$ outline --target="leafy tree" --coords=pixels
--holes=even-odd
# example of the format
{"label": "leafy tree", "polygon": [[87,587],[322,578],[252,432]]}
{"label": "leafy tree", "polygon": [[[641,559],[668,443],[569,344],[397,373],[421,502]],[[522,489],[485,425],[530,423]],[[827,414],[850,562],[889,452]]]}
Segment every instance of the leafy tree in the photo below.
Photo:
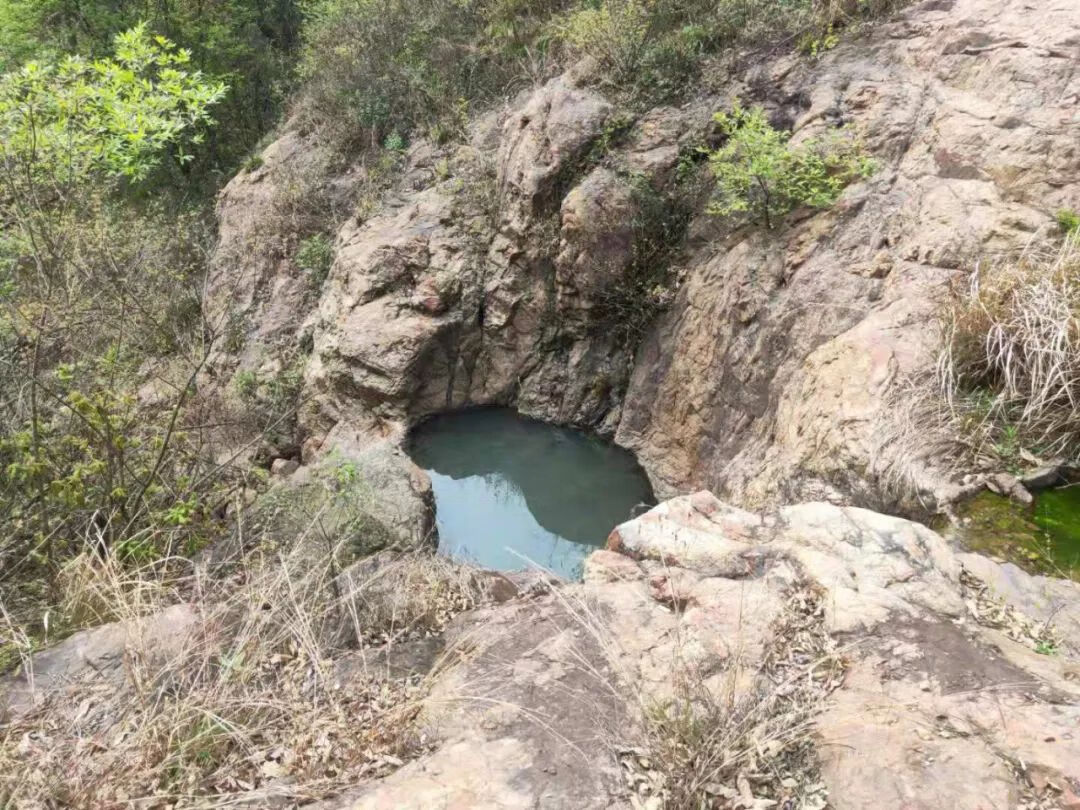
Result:
{"label": "leafy tree", "polygon": [[800,205],[821,208],[832,206],[846,186],[855,180],[870,176],[875,168],[873,161],[865,154],[858,140],[845,130],[834,131],[821,138],[805,141],[796,146],[790,144],[790,133],[771,127],[761,107],[745,110],[737,102],[732,111],[715,113],[714,119],[727,139],[724,145],[709,155],[709,163],[717,184],[709,212],[720,215],[747,214],[751,220],[771,229],[780,217]]}
{"label": "leafy tree", "polygon": [[79,193],[144,180],[170,148],[182,164],[191,158],[183,143],[200,141],[202,127],[210,123],[209,111],[224,95],[226,85],[185,69],[191,56],[162,37],[152,38],[143,25],[115,37],[115,58],[92,60],[70,55],[55,63],[32,61],[0,78],[0,218],[10,226],[6,250],[32,259],[40,274],[62,273],[66,252],[55,230],[68,212],[79,205]]}
{"label": "leafy tree", "polygon": [[[195,144],[203,138],[197,127],[210,123],[209,109],[223,98],[226,85],[185,69],[190,61],[190,52],[178,49],[164,37],[150,37],[144,24],[116,36],[114,59],[89,60],[71,55],[54,64],[32,61],[0,78],[0,159],[8,192],[12,195],[28,193],[27,184],[47,184],[57,193],[75,183],[120,178],[143,180],[158,162],[167,147],[180,147],[186,134]],[[190,153],[178,152],[181,163],[190,160]]]}
{"label": "leafy tree", "polygon": [[[186,490],[176,480],[165,486],[167,463],[181,434],[177,415],[191,384],[181,380],[162,421],[138,407],[131,383],[145,358],[175,346],[168,329],[189,320],[182,242],[172,243],[165,222],[128,203],[126,192],[151,178],[165,155],[172,152],[181,163],[189,159],[187,144],[197,141],[210,122],[210,110],[225,94],[225,85],[189,69],[190,54],[139,26],[116,37],[114,57],[92,60],[76,57],[30,62],[0,78],[0,356],[0,520],[7,529],[0,541],[0,571],[28,549],[43,550],[44,561],[53,562],[53,548],[64,547],[83,534],[127,541],[173,508]],[[188,237],[182,216],[170,216],[173,232]]]}
{"label": "leafy tree", "polygon": [[7,0],[0,4],[0,72],[11,72],[30,59],[57,63],[63,54],[78,53],[91,60],[111,56],[115,35],[144,22],[148,29],[173,41],[189,53],[189,68],[222,78],[233,89],[219,102],[221,125],[207,133],[206,142],[196,147],[199,160],[184,169],[185,175],[171,180],[214,186],[217,172],[229,171],[238,166],[263,135],[276,123],[291,77],[294,51],[299,41],[301,18],[298,0],[176,0],[166,3],[143,0]]}

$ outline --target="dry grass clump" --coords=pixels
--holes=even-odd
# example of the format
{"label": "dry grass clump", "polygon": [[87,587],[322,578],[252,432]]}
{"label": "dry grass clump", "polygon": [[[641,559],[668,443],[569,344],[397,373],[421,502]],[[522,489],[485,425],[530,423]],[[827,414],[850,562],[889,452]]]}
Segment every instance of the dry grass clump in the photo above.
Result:
{"label": "dry grass clump", "polygon": [[[90,672],[45,694],[43,702],[0,728],[0,807],[221,807],[243,802],[261,807],[275,797],[287,807],[325,796],[370,777],[391,771],[419,749],[410,729],[425,687],[420,677],[392,678],[385,672],[359,672],[339,684],[333,660],[353,639],[380,640],[400,637],[406,628],[437,627],[480,596],[453,563],[427,554],[404,555],[342,585],[331,564],[313,565],[307,554],[251,562],[245,582],[224,584],[198,571],[183,586],[198,614],[179,639],[147,638],[125,650],[123,665],[106,672]],[[138,591],[106,560],[94,590],[94,604],[107,593],[123,606],[112,613],[118,616],[145,614],[147,590]],[[439,606],[433,616],[428,602]]]}
{"label": "dry grass clump", "polygon": [[749,808],[779,806],[818,810],[827,806],[827,792],[820,780],[812,738],[815,721],[827,696],[841,684],[846,664],[824,624],[824,608],[819,590],[806,585],[794,588],[774,628],[773,640],[760,664],[755,687],[737,696],[734,690],[721,696],[688,670],[675,668],[675,699],[643,706],[644,747],[625,752],[619,759],[640,797],[634,799],[642,806],[668,810],[706,810],[737,807]]}
{"label": "dry grass clump", "polygon": [[440,634],[454,616],[479,604],[486,596],[486,582],[472,569],[437,554],[411,554],[404,561],[381,566],[371,575],[364,575],[364,566],[359,566],[360,573],[348,572],[342,577],[341,592],[349,613],[351,625],[365,644],[372,645],[416,639]]}
{"label": "dry grass clump", "polygon": [[1049,251],[1029,250],[1012,262],[979,265],[965,288],[955,290],[943,311],[944,340],[937,364],[937,382],[947,404],[954,433],[978,456],[1009,462],[1019,459],[1031,461],[1058,457],[1074,461],[1080,456],[1080,240],[1074,234]]}

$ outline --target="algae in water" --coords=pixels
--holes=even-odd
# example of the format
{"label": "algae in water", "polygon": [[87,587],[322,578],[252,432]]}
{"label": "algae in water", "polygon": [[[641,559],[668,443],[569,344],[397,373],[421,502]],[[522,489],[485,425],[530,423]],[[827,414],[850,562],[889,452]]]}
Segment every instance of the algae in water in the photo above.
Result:
{"label": "algae in water", "polygon": [[1080,574],[1080,487],[1065,487],[1040,493],[1033,509],[988,491],[980,493],[960,511],[964,522],[958,533],[959,539],[968,549],[1016,563],[1032,573],[1074,576]]}

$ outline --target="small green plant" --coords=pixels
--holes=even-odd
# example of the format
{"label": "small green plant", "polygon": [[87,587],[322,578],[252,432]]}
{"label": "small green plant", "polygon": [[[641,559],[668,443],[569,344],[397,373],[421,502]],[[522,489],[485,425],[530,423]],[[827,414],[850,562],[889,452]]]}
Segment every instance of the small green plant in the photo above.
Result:
{"label": "small green plant", "polygon": [[346,487],[356,483],[358,479],[358,469],[354,461],[342,460],[333,469],[333,475],[339,487]]}
{"label": "small green plant", "polygon": [[333,246],[328,236],[323,233],[317,233],[301,241],[296,254],[296,263],[303,270],[308,273],[313,287],[317,289],[321,287],[329,272],[334,258]]}
{"label": "small green plant", "polygon": [[234,386],[237,393],[243,400],[250,401],[255,398],[259,384],[257,376],[254,371],[246,370],[237,373],[234,379]]}
{"label": "small green plant", "polygon": [[598,163],[606,157],[619,143],[630,130],[634,123],[632,118],[623,114],[616,114],[607,119],[599,136],[594,142],[587,157],[586,162],[591,164]]}
{"label": "small green plant", "polygon": [[1038,654],[1049,656],[1056,655],[1059,649],[1053,641],[1041,640],[1036,643],[1035,650]]}
{"label": "small green plant", "polygon": [[839,37],[831,23],[822,32],[810,32],[803,36],[799,44],[799,50],[812,57],[817,57],[823,53],[836,47],[839,42]]}
{"label": "small green plant", "polygon": [[260,154],[251,154],[245,161],[243,165],[243,170],[250,173],[256,171],[264,165],[264,161]]}
{"label": "small green plant", "polygon": [[717,215],[747,214],[753,222],[772,228],[783,215],[801,205],[824,209],[833,204],[848,184],[873,173],[876,165],[864,152],[858,140],[845,130],[836,130],[823,137],[792,146],[789,133],[772,127],[761,107],[743,109],[737,102],[731,112],[718,112],[713,118],[727,139],[725,144],[709,155],[710,168],[716,180],[714,198],[708,210]]}
{"label": "small green plant", "polygon": [[407,145],[404,137],[396,130],[393,130],[386,138],[384,144],[384,148],[393,152],[401,152],[405,150]]}
{"label": "small green plant", "polygon": [[[12,203],[25,205],[24,197],[32,200],[39,187],[61,188],[84,182],[88,179],[138,181],[146,179],[170,146],[176,160],[187,164],[192,158],[185,144],[202,142],[200,127],[210,123],[210,109],[226,95],[226,84],[207,80],[200,72],[187,70],[192,55],[162,37],[153,37],[142,23],[114,38],[115,58],[95,62],[72,56],[55,63],[29,61],[19,70],[0,75],[0,159],[8,169],[4,181],[3,209]],[[23,223],[25,214],[12,221]]]}
{"label": "small green plant", "polygon": [[1062,208],[1056,212],[1055,218],[1058,225],[1064,233],[1071,234],[1080,230],[1080,213],[1073,209],[1069,208]]}
{"label": "small green plant", "polygon": [[574,54],[595,56],[617,81],[630,77],[639,66],[650,32],[651,4],[643,0],[606,0],[605,2],[587,5],[572,12],[555,25],[556,33]]}
{"label": "small green plant", "polygon": [[247,323],[244,314],[234,309],[229,315],[223,330],[222,341],[223,348],[230,354],[238,354],[243,348],[246,342]]}
{"label": "small green plant", "polygon": [[1021,466],[1021,460],[1022,446],[1019,428],[1015,425],[1006,425],[1002,428],[999,440],[993,445],[993,449],[1009,471],[1018,472]]}

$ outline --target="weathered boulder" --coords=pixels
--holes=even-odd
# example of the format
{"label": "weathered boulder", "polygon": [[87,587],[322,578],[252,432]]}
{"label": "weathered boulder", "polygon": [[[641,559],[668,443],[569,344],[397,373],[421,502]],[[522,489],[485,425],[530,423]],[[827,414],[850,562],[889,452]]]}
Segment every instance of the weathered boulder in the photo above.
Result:
{"label": "weathered boulder", "polygon": [[613,109],[611,104],[594,90],[582,87],[571,74],[550,81],[529,97],[521,108],[511,113],[504,122],[497,159],[500,200],[499,228],[511,236],[520,238],[530,234],[538,220],[556,212],[574,176],[570,171],[602,131],[604,124]]}
{"label": "weathered boulder", "polygon": [[280,537],[286,545],[295,543],[296,538],[309,538],[314,545],[313,553],[325,555],[327,539],[333,544],[346,543],[353,548],[352,558],[391,546],[403,548],[418,547],[431,542],[434,535],[434,505],[429,477],[411,461],[395,440],[386,439],[351,447],[342,440],[333,456],[297,470],[293,475],[274,486],[254,504],[247,529],[249,542],[258,539],[251,527],[256,527],[269,536]]}
{"label": "weathered boulder", "polygon": [[705,491],[667,501],[640,518],[613,530],[608,547],[630,555],[724,577],[750,577],[774,560],[795,564],[800,572],[830,589],[824,620],[831,633],[868,630],[897,613],[917,617],[927,610],[944,617],[961,617],[965,608],[957,590],[960,567],[944,539],[922,525],[857,508],[844,508],[822,503],[784,507],[768,519],[727,506]]}
{"label": "weathered boulder", "polygon": [[[177,604],[149,617],[115,622],[74,634],[60,643],[32,655],[15,674],[0,678],[0,720],[24,715],[50,696],[67,691],[78,693],[86,690],[89,684],[93,689],[109,691],[130,688],[129,673],[139,668],[151,671],[166,664],[180,652],[197,626],[198,614],[193,605]],[[71,722],[85,721],[88,726],[94,718],[83,715],[71,718]],[[71,705],[73,712],[79,706]]]}
{"label": "weathered boulder", "polygon": [[634,221],[639,209],[628,181],[606,167],[598,167],[563,198],[561,209],[560,251],[556,259],[555,279],[556,289],[556,308],[563,325],[569,331],[589,325],[589,309],[595,306],[597,296],[619,284],[633,256],[634,244]]}

